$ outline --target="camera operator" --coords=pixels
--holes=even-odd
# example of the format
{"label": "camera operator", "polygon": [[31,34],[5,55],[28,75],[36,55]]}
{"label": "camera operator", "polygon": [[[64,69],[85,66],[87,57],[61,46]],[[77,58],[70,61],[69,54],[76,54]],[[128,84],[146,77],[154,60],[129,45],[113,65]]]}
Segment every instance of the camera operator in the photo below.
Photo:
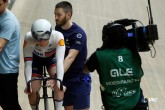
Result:
{"label": "camera operator", "polygon": [[140,85],[142,76],[144,75],[141,65],[141,59],[139,54],[138,51],[135,51],[125,45],[125,40],[127,37],[127,33],[125,27],[120,24],[111,22],[113,23],[109,23],[103,27],[102,33],[102,37],[103,45],[94,52],[89,58],[84,66],[84,71],[85,73],[92,72],[96,69],[98,74],[99,74],[100,86],[101,96],[103,105],[105,109],[106,110],[147,110],[148,106],[148,103],[145,99],[142,92]]}

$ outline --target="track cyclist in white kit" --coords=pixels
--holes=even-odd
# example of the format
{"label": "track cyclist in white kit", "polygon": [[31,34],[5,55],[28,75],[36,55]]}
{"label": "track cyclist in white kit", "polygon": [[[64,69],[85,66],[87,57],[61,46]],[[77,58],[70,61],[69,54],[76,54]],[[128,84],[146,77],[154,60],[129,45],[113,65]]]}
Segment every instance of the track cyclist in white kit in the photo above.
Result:
{"label": "track cyclist in white kit", "polygon": [[[65,47],[64,38],[62,34],[60,32],[53,30],[51,25],[48,20],[42,19],[38,19],[32,24],[31,31],[26,34],[24,41],[24,46],[23,51],[24,55],[25,67],[24,72],[25,70],[25,78],[27,83],[30,80],[35,77],[41,77],[43,73],[43,66],[46,66],[48,73],[51,77],[55,77],[58,79],[63,80],[64,70],[63,63],[65,51]],[[54,95],[55,106],[56,110],[62,110],[63,91],[60,90],[60,85],[59,81],[58,81],[51,80],[47,81],[47,86],[52,88],[53,89],[55,94]],[[29,102],[31,106],[32,110],[36,110],[36,103],[37,105],[36,96],[36,92],[40,90],[41,86],[41,81],[37,80],[36,81],[32,81],[31,86],[30,92],[27,91],[27,87],[26,87],[24,92],[28,94]]]}

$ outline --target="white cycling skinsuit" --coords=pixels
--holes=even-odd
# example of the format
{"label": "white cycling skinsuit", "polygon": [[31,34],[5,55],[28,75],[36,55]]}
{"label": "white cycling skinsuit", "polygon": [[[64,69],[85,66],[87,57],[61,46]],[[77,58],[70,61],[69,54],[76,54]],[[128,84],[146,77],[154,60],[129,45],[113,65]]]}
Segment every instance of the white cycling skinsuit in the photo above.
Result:
{"label": "white cycling skinsuit", "polygon": [[41,47],[37,44],[38,42],[37,40],[33,38],[31,32],[28,32],[25,37],[24,42],[24,49],[23,49],[25,65],[25,70],[24,70],[27,83],[30,79],[31,80],[32,73],[32,69],[33,55],[34,54],[42,58],[47,58],[54,54],[55,54],[56,64],[57,68],[56,71],[57,75],[57,79],[63,80],[64,70],[63,64],[65,51],[65,46],[64,39],[63,35],[59,32],[54,30],[52,30],[52,32],[50,36],[49,43],[46,47]]}

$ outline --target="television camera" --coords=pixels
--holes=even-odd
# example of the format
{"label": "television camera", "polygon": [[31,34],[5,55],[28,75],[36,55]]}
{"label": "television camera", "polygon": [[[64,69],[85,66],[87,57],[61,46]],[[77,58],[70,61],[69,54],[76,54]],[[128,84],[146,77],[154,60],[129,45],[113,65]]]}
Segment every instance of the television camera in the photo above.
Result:
{"label": "television camera", "polygon": [[[146,52],[150,50],[151,50],[152,46],[155,50],[154,46],[155,40],[156,40],[160,39],[158,38],[158,34],[157,25],[153,23],[153,19],[151,9],[150,0],[148,0],[149,10],[148,9],[149,13],[148,11],[149,19],[149,24],[146,26],[144,26],[139,20],[133,19],[122,19],[114,21],[114,23],[118,23],[123,25],[124,27],[131,26],[131,29],[127,29],[128,37],[126,40],[126,45],[131,48],[134,49],[135,49],[139,52]],[[138,22],[139,22],[143,25],[141,26],[138,26],[137,23]]]}

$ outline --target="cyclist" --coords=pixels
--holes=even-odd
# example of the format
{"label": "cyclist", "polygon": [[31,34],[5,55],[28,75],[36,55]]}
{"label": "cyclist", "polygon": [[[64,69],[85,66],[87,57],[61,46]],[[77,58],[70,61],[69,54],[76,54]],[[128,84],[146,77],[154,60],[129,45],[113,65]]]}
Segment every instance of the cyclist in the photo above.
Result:
{"label": "cyclist", "polygon": [[119,24],[115,23],[109,23],[103,27],[102,36],[103,43],[102,47],[96,50],[87,61],[85,66],[84,67],[84,72],[92,72],[96,69],[99,75],[100,83],[100,87],[102,99],[103,104],[106,110],[147,110],[147,102],[145,102],[140,85],[141,79],[144,73],[143,72],[141,65],[141,60],[140,56],[138,52],[134,50],[131,50],[130,47],[126,47],[124,42],[127,37],[127,33],[125,27]]}
{"label": "cyclist", "polygon": [[[26,34],[24,42],[24,49],[23,47],[25,66],[25,72],[24,70],[25,76],[26,82],[27,82],[33,78],[37,77],[41,77],[43,73],[43,66],[46,66],[48,72],[51,78],[52,77],[56,77],[62,81],[63,80],[64,70],[63,64],[65,51],[64,37],[63,36],[60,32],[53,30],[51,25],[50,22],[44,19],[38,19],[32,24],[31,31]],[[27,93],[32,110],[35,110],[37,102],[36,101],[36,92],[40,90],[41,86],[41,81],[37,80],[33,82],[32,80],[30,94],[27,90],[27,86],[25,89],[25,93]],[[59,81],[56,82],[52,80],[51,80],[47,82],[47,86],[49,86],[54,89],[54,93],[55,93],[54,97],[56,106],[56,110],[61,110],[62,104],[57,102],[60,102],[63,98],[63,91],[59,90],[60,86]]]}

